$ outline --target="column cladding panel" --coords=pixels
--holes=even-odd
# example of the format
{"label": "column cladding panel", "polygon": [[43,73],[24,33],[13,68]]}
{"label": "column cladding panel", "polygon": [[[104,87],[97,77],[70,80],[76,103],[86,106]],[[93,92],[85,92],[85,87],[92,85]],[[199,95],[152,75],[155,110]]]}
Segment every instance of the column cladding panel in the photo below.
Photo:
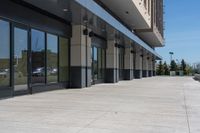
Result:
{"label": "column cladding panel", "polygon": [[135,64],[136,62],[135,67],[135,78],[138,79],[142,78],[142,52],[138,51],[137,50],[136,55]]}
{"label": "column cladding panel", "polygon": [[119,77],[118,70],[119,72],[118,67],[119,69],[118,63],[119,65],[118,60],[118,49],[119,48],[115,47],[115,40],[108,40],[107,43],[106,58],[106,79],[105,79],[107,83],[115,83],[119,81]]}
{"label": "column cladding panel", "polygon": [[133,53],[131,53],[132,48],[130,47],[126,47],[125,50],[125,63],[124,78],[126,80],[132,80],[134,76],[132,75],[134,74],[133,69]]}
{"label": "column cladding panel", "polygon": [[152,61],[153,71],[153,76],[156,76],[156,65],[154,64],[156,64],[155,61],[155,60]]}
{"label": "column cladding panel", "polygon": [[71,61],[70,59],[71,63],[70,84],[72,88],[81,88],[91,86],[91,39],[88,35],[84,35],[83,32],[86,27],[81,25],[73,25],[72,28],[71,48]]}
{"label": "column cladding panel", "polygon": [[142,73],[143,77],[148,77],[148,55],[147,54],[143,54],[143,71],[142,69],[143,73],[142,71],[143,75]]}
{"label": "column cladding panel", "polygon": [[152,62],[152,57],[150,55],[148,62],[148,76],[151,77],[153,76],[153,72],[152,67],[153,69]]}

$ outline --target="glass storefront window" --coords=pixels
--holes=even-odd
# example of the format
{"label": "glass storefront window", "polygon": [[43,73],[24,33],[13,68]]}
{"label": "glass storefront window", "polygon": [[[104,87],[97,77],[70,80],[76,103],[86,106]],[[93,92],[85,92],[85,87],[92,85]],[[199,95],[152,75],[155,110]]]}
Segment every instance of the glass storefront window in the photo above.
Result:
{"label": "glass storefront window", "polygon": [[[23,29],[17,28],[15,26],[14,31],[14,79],[15,85],[19,85],[20,90],[21,89],[24,88],[21,86],[25,86],[26,89],[27,87],[27,81],[28,77],[27,66],[27,62],[28,46],[28,31]],[[16,87],[14,88],[19,88],[17,87]]]}
{"label": "glass storefront window", "polygon": [[104,49],[102,49],[102,78],[106,77],[105,76],[106,62],[106,50]]}
{"label": "glass storefront window", "polygon": [[96,80],[98,79],[98,52],[96,47],[94,47],[93,50],[93,70],[94,74],[93,72],[94,76],[93,74],[93,79]]}
{"label": "glass storefront window", "polygon": [[102,75],[102,49],[100,48],[98,48],[98,79],[102,79],[103,78]]}
{"label": "glass storefront window", "polygon": [[[69,40],[66,38],[51,34],[46,33],[35,29],[31,29],[30,46],[31,53],[30,54],[30,70],[31,68],[30,75],[31,83],[35,85],[36,84],[54,83],[63,82],[69,82]],[[28,29],[16,27],[13,27],[13,41],[14,45],[13,50],[13,70],[13,85],[22,87],[22,85],[27,87],[28,83],[28,77],[29,73],[28,68],[28,44],[29,40],[28,35]],[[11,66],[10,59],[11,55],[10,50],[11,52],[10,42],[11,38],[10,33],[10,23],[6,21],[0,19],[0,87],[5,87],[10,86],[10,64]]]}
{"label": "glass storefront window", "polygon": [[19,91],[21,93],[29,90],[29,86],[45,85],[47,83],[59,83],[57,82],[66,83],[69,81],[69,47],[70,49],[69,39],[64,37],[60,37],[59,35],[50,34],[39,30],[33,29],[25,25],[20,24],[12,22],[8,22],[4,19],[0,19],[0,88],[13,87],[14,91],[15,92]]}
{"label": "glass storefront window", "polygon": [[32,29],[31,32],[31,46],[32,50],[31,54],[32,58],[32,83],[34,84],[41,83],[45,83],[45,71],[46,73],[45,66],[45,34],[44,32]]}
{"label": "glass storefront window", "polygon": [[58,37],[54,35],[50,34],[47,34],[47,82],[50,83],[54,83],[58,82]]}
{"label": "glass storefront window", "polygon": [[69,81],[69,40],[67,38],[59,37],[59,82],[65,82]]}
{"label": "glass storefront window", "polygon": [[0,86],[9,86],[10,84],[10,26],[8,22],[1,20],[0,21]]}

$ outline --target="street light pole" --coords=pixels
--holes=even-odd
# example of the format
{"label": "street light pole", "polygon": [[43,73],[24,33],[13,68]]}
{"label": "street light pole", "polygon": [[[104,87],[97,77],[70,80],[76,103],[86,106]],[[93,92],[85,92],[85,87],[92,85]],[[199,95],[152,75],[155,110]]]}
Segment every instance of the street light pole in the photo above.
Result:
{"label": "street light pole", "polygon": [[169,52],[170,56],[171,63],[172,61],[173,58],[172,58],[174,54],[173,52]]}

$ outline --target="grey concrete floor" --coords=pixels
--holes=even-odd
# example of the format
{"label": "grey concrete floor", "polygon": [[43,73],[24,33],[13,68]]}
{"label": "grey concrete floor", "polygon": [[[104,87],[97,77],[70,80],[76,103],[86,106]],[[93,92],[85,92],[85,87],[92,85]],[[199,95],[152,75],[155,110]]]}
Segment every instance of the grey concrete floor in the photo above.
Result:
{"label": "grey concrete floor", "polygon": [[86,89],[68,90],[62,90],[42,93],[38,94],[22,96],[4,100],[0,100],[0,133],[200,133],[200,83],[193,80],[192,77],[155,77],[153,78],[148,78],[140,80],[127,81],[123,81],[116,84],[106,84],[96,85]]}

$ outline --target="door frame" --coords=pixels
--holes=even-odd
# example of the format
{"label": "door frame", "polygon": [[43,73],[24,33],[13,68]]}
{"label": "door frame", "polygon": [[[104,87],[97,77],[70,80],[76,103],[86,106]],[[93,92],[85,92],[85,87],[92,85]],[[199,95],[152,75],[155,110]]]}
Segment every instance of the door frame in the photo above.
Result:
{"label": "door frame", "polygon": [[[91,59],[92,60],[91,67],[91,84],[94,85],[95,84],[94,73],[94,47],[96,46],[91,46],[91,56],[92,54]],[[97,62],[97,64],[98,64],[98,63]]]}
{"label": "door frame", "polygon": [[[105,75],[106,77],[105,73],[106,63],[106,59],[103,60],[105,61],[104,66],[105,64],[104,68],[105,67],[103,71],[104,71],[104,75],[103,75],[102,79],[98,79],[98,75],[97,73],[97,78],[95,81],[94,77],[95,73],[94,75],[94,62],[93,64],[94,60],[94,48],[96,48],[97,50],[97,72],[99,70],[99,66],[98,63],[99,65],[98,55],[98,48],[100,48],[106,50],[105,48],[96,46],[94,45],[92,45],[91,48],[92,52],[91,50],[92,54],[91,52],[92,57],[91,72],[91,77],[92,81],[91,84],[93,85],[103,83],[105,82]],[[101,54],[101,61],[102,63],[103,59],[102,57],[105,57],[106,58],[106,52],[105,54],[104,52],[105,56],[102,56],[102,53]]]}
{"label": "door frame", "polygon": [[[31,76],[30,78],[31,74],[31,49],[30,40],[31,42],[30,33],[30,29],[28,25],[18,23],[14,22],[12,22],[11,25],[11,84],[13,92],[13,96],[28,94],[31,94],[32,93],[31,88]],[[15,74],[14,65],[14,57],[15,59],[14,54],[15,54],[14,52],[15,48],[14,43],[14,32],[15,28],[20,28],[18,29],[26,30],[28,35],[26,36],[28,37],[27,40],[27,51],[28,49],[27,56],[27,89],[25,90],[19,91],[15,91],[15,78],[14,80],[15,75],[14,72]]]}
{"label": "door frame", "polygon": [[[0,100],[4,98],[10,97],[13,96],[13,89],[11,85],[12,84],[11,81],[11,50],[9,52],[10,52],[9,55],[9,67],[10,71],[9,76],[10,76],[9,79],[9,85],[5,86],[0,86]],[[9,24],[9,28],[10,32],[9,30],[9,35],[10,39],[9,37],[10,45],[9,43],[10,50],[11,48],[11,39],[12,41],[11,34],[11,30],[12,26],[11,28],[11,22],[7,19],[3,17],[0,16],[0,20],[7,22]]]}

